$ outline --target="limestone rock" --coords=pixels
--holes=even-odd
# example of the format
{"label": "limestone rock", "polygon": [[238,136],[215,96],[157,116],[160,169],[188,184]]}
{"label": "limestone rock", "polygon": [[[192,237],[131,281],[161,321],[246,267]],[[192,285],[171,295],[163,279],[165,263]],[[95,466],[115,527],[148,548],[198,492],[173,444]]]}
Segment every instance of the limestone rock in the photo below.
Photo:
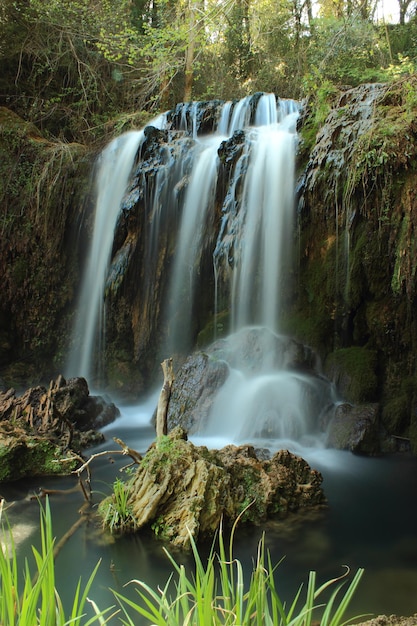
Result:
{"label": "limestone rock", "polygon": [[379,404],[367,404],[355,406],[346,403],[342,403],[336,409],[333,420],[329,423],[328,438],[328,446],[348,450],[359,453],[374,454],[379,452]]}
{"label": "limestone rock", "polygon": [[402,616],[392,615],[388,616],[384,615],[380,615],[370,620],[360,623],[360,626],[415,626],[417,623],[417,614],[410,616]]}
{"label": "limestone rock", "polygon": [[[312,470],[304,460],[284,450],[276,453],[271,459],[261,460],[252,446],[228,446],[218,451],[210,451],[205,447],[197,447],[188,440],[184,430],[178,427],[151,446],[129,485],[128,511],[132,521],[130,529],[134,530],[150,525],[156,534],[180,547],[188,547],[191,535],[196,538],[211,537],[218,528],[221,521],[226,525],[232,525],[240,514],[242,521],[258,524],[273,516],[286,517],[289,513],[304,508],[322,505],[325,501],[321,485],[322,478],[319,472]],[[106,507],[106,501],[99,506],[103,512]]]}
{"label": "limestone rock", "polygon": [[192,433],[204,424],[217,392],[229,375],[229,368],[223,360],[214,359],[205,353],[197,353],[189,357],[176,375],[172,388],[167,417],[168,430],[180,425],[188,432]]}

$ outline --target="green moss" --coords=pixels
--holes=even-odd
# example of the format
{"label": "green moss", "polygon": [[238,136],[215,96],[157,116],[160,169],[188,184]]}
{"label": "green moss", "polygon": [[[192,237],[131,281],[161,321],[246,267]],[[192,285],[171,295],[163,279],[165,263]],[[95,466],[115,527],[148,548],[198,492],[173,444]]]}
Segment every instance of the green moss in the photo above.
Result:
{"label": "green moss", "polygon": [[177,463],[182,456],[182,440],[168,436],[162,435],[157,440],[156,444],[150,447],[141,462],[141,466],[153,474],[158,474],[168,465]]}
{"label": "green moss", "polygon": [[382,412],[382,422],[389,434],[402,434],[405,426],[408,422],[409,418],[410,405],[409,398],[405,395],[401,395],[401,396],[393,398],[384,405]]}
{"label": "green moss", "polygon": [[239,484],[243,485],[245,496],[238,508],[238,514],[244,512],[241,519],[246,522],[259,523],[267,517],[267,507],[265,499],[265,495],[262,491],[262,483],[259,470],[250,465],[246,465],[241,468],[241,473],[239,477]]}
{"label": "green moss", "polygon": [[210,344],[216,339],[226,336],[229,329],[230,319],[230,315],[229,311],[223,311],[210,320],[206,325],[199,333],[197,338],[196,347],[199,349],[203,348]]}
{"label": "green moss", "polygon": [[56,475],[61,475],[70,473],[75,467],[78,461],[74,460],[64,460],[65,456],[60,447],[45,439],[40,439],[22,438],[19,440],[8,441],[6,445],[0,445],[0,482],[13,481],[27,476]]}
{"label": "green moss", "polygon": [[162,515],[161,515],[151,524],[151,528],[154,533],[157,537],[163,541],[168,541],[172,540],[175,535],[175,530],[173,526],[167,523]]}
{"label": "green moss", "polygon": [[336,384],[345,399],[354,402],[362,402],[373,401],[377,398],[378,386],[378,379],[376,371],[377,367],[377,353],[366,348],[355,346],[348,348],[339,349],[330,354],[327,359],[325,365],[325,369],[327,374]]}
{"label": "green moss", "polygon": [[382,421],[386,429],[389,434],[404,435],[410,422],[410,416],[412,413],[412,408],[417,387],[417,381],[415,376],[405,377],[405,379],[401,370],[399,384],[396,388],[392,388],[387,399],[384,403],[382,414]]}

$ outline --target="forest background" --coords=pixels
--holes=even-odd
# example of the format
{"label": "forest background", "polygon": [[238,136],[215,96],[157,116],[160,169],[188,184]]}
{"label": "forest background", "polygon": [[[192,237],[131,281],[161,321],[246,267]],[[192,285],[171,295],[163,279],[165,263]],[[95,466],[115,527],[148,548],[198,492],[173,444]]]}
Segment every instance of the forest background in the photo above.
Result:
{"label": "forest background", "polygon": [[258,91],[275,92],[278,96],[298,99],[310,96],[319,104],[337,88],[390,80],[415,72],[417,60],[417,0],[392,0],[389,6],[382,0],[199,0],[71,0],[2,0],[0,7],[0,103],[37,127],[45,136],[65,142],[95,143],[133,127],[141,126],[157,111],[170,109],[179,101],[239,98]]}

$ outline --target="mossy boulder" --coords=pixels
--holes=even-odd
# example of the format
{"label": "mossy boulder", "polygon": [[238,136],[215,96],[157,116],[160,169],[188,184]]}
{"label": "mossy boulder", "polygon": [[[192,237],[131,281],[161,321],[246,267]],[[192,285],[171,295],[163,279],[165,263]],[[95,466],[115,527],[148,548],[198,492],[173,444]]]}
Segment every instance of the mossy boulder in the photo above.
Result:
{"label": "mossy boulder", "polygon": [[0,482],[11,482],[27,476],[64,475],[69,474],[79,464],[79,460],[61,446],[43,437],[37,437],[14,430],[10,432],[4,432],[3,427],[0,427]]}
{"label": "mossy boulder", "polygon": [[[322,477],[320,473],[310,468],[306,461],[284,450],[267,459],[260,459],[252,446],[227,446],[223,449],[210,451],[205,447],[197,447],[189,441],[184,430],[178,426],[166,436],[160,437],[150,448],[127,486],[128,494],[124,515],[119,515],[120,529],[133,531],[143,527],[151,527],[158,536],[180,547],[189,547],[190,536],[199,539],[213,536],[222,520],[225,525],[232,525],[240,515],[243,521],[257,524],[277,515],[284,519],[293,511],[324,505],[325,499],[321,487]],[[114,508],[115,500],[113,496],[99,504],[104,520],[116,517],[107,515],[109,508]]]}
{"label": "mossy boulder", "polygon": [[19,397],[13,389],[0,393],[0,482],[16,480],[26,476],[69,474],[80,461],[79,454],[83,448],[101,440],[102,436],[96,429],[113,420],[118,414],[118,409],[112,404],[99,397],[90,396],[86,380],[81,378],[66,380],[61,375],[47,388],[40,386],[29,389]]}
{"label": "mossy boulder", "polygon": [[379,405],[375,403],[373,404],[365,404],[354,406],[347,403],[342,403],[336,409],[335,414],[328,427],[328,436],[327,445],[338,449],[349,450],[356,453],[369,454],[377,454],[380,452],[379,429]]}
{"label": "mossy boulder", "polygon": [[349,402],[359,403],[373,401],[377,400],[378,388],[377,365],[377,355],[375,351],[353,345],[352,347],[339,349],[329,354],[326,360],[324,368],[325,372],[329,379],[333,381],[342,397]]}

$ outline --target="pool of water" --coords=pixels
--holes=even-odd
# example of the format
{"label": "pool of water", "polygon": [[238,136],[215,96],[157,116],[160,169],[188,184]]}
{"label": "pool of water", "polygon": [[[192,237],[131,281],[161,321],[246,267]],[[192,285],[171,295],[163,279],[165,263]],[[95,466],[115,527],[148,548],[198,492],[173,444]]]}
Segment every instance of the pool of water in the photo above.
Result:
{"label": "pool of water", "polygon": [[[266,543],[275,564],[281,561],[276,576],[279,593],[283,598],[292,599],[299,585],[307,582],[309,570],[316,570],[319,582],[341,575],[346,564],[354,572],[360,566],[366,570],[352,605],[352,614],[370,613],[411,615],[417,611],[417,459],[406,455],[377,458],[367,458],[340,451],[311,447],[302,449],[294,443],[295,450],[307,459],[311,466],[322,472],[327,505],[323,510],[295,515],[283,521],[271,521],[262,527],[240,527],[235,537],[234,555],[241,560],[249,576],[261,536],[265,531]],[[101,530],[94,520],[79,528],[62,547],[56,561],[57,585],[62,598],[69,603],[80,575],[85,582],[99,560],[100,566],[90,596],[101,607],[115,603],[109,588],[134,597],[133,586],[124,587],[132,579],[143,580],[154,588],[164,586],[172,570],[164,546],[180,562],[192,567],[192,556],[171,549],[145,531],[118,539]],[[32,479],[1,486],[0,493],[8,502],[7,515],[14,529],[19,555],[30,555],[30,544],[38,542],[39,508],[36,500],[29,497],[41,488],[67,490],[77,485],[76,477],[63,478]],[[154,430],[150,420],[154,402],[154,397],[145,406],[123,408],[121,418],[105,429],[106,442],[88,453],[120,449],[111,439],[115,435],[143,454],[154,439]],[[54,533],[58,541],[77,520],[84,501],[80,490],[50,496]],[[107,493],[119,470],[129,459],[116,454],[97,458],[91,465],[93,497],[95,504]],[[211,546],[203,545],[201,549],[203,556]]]}

